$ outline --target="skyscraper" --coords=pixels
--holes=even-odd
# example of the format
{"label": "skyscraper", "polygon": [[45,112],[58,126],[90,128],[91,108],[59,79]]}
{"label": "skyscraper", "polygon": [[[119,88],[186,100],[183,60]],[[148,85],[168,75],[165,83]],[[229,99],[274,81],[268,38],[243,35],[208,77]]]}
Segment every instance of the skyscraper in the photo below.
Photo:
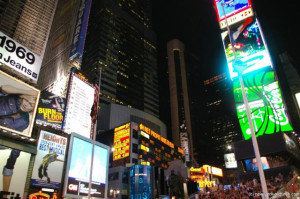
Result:
{"label": "skyscraper", "polygon": [[89,20],[89,24],[82,64],[82,70],[90,80],[95,77],[95,70],[102,69],[101,77],[100,100],[101,103],[115,103],[142,110],[153,115],[158,117],[159,114],[158,85],[156,51],[156,35],[151,29],[151,15],[149,14],[150,6],[149,1],[116,1],[106,0],[102,1],[93,1]]}
{"label": "skyscraper", "polygon": [[[57,7],[54,17],[45,53],[39,78],[38,85],[41,90],[45,89],[57,95],[62,96],[66,95],[66,90],[70,69],[70,68],[74,66],[80,69],[80,59],[82,58],[82,54],[83,48],[88,19],[88,15],[90,8],[90,1],[80,0],[67,0],[63,1],[59,1]],[[74,45],[75,41],[78,41],[78,46]],[[69,58],[72,54],[73,58]]]}
{"label": "skyscraper", "polygon": [[189,94],[188,91],[186,75],[186,70],[184,54],[184,44],[177,39],[173,39],[167,43],[168,66],[169,78],[170,97],[171,115],[171,121],[172,135],[173,141],[175,145],[180,146],[184,149],[186,161],[190,162],[192,160],[189,158],[193,157],[193,141],[190,114]]}
{"label": "skyscraper", "polygon": [[224,154],[230,152],[227,146],[232,146],[233,142],[237,141],[242,139],[241,131],[239,127],[238,120],[236,116],[235,109],[233,102],[233,94],[232,82],[224,72],[208,79],[203,82],[203,91],[201,97],[204,105],[202,117],[201,129],[203,137],[207,144],[203,147],[207,149],[204,153],[204,158],[207,163],[217,166],[221,167],[224,163]]}
{"label": "skyscraper", "polygon": [[33,52],[43,58],[53,18],[57,3],[57,0],[51,0],[47,1],[41,0],[8,0],[6,1],[0,1],[0,29],[3,33],[12,38],[16,41],[25,46]]}

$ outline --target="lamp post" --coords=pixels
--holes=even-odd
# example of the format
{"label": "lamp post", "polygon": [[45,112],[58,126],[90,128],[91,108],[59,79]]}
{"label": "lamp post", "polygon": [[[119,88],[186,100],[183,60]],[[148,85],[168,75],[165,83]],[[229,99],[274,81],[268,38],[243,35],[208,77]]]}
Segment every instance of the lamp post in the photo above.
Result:
{"label": "lamp post", "polygon": [[244,104],[247,115],[247,117],[251,134],[252,142],[257,163],[258,171],[260,179],[263,194],[262,197],[263,199],[267,199],[269,198],[266,183],[265,177],[262,165],[260,152],[259,149],[252,121],[251,114],[247,97],[245,93],[244,83],[243,81],[243,77],[242,75],[246,68],[245,65],[242,64],[241,60],[237,59],[234,44],[231,37],[230,30],[227,19],[224,7],[224,3],[222,3],[222,8],[226,23],[228,34],[229,40],[232,48],[234,59],[232,63],[232,65],[234,69],[238,74],[239,81],[241,88],[243,99]]}

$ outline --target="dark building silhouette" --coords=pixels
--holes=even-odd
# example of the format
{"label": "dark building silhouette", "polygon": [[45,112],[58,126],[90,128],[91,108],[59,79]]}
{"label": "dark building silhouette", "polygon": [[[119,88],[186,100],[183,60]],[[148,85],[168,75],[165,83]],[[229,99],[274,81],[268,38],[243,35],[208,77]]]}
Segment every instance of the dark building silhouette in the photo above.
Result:
{"label": "dark building silhouette", "polygon": [[234,141],[242,140],[242,136],[239,124],[238,122],[234,105],[232,82],[225,73],[222,73],[204,81],[202,91],[198,91],[202,94],[199,96],[202,102],[202,107],[197,106],[199,113],[201,116],[201,122],[198,129],[201,132],[197,135],[201,138],[197,139],[203,144],[197,145],[198,149],[199,157],[202,162],[215,166],[219,167],[223,167],[224,163],[224,154],[233,151],[228,147],[231,146],[231,148]]}

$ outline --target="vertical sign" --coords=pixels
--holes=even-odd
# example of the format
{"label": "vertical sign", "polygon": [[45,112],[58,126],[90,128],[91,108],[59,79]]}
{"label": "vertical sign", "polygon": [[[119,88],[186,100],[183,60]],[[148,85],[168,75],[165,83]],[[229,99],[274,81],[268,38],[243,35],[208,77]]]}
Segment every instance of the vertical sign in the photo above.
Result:
{"label": "vertical sign", "polygon": [[75,57],[79,56],[79,61],[81,62],[84,46],[86,34],[88,23],[89,16],[91,5],[92,0],[81,0],[76,23],[73,36],[72,45],[71,44],[70,60],[71,60]]}
{"label": "vertical sign", "polygon": [[128,123],[126,124],[121,126],[114,129],[114,149],[115,149],[113,153],[113,161],[124,158],[129,156],[130,152],[130,123]]}
{"label": "vertical sign", "polygon": [[94,94],[95,90],[94,86],[89,83],[85,80],[79,75],[71,71],[67,98],[67,102],[64,120],[63,130],[67,133],[76,133],[84,136],[90,139],[92,130],[92,120],[91,113],[94,102]]}

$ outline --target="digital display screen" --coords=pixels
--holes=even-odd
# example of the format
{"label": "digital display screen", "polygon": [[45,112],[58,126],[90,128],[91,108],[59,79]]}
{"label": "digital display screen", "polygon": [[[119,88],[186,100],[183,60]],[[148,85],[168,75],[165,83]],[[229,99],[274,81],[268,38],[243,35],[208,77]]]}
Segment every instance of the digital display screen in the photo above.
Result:
{"label": "digital display screen", "polygon": [[73,72],[71,72],[69,87],[67,98],[67,103],[64,121],[64,127],[63,125],[64,132],[71,134],[72,133],[76,133],[84,136],[90,139],[91,135],[91,129],[92,125],[91,110],[93,106],[94,100],[94,94],[95,90],[94,86],[89,83],[81,78],[80,76]]}
{"label": "digital display screen", "polygon": [[130,152],[130,123],[128,123],[126,124],[121,126],[114,129],[114,143],[113,147],[114,147],[113,157],[113,161],[125,158],[129,156]]}
{"label": "digital display screen", "polygon": [[224,17],[229,17],[243,11],[244,10],[252,6],[250,0],[214,0],[215,6],[217,10],[218,22],[226,18]]}
{"label": "digital display screen", "polygon": [[[245,92],[246,92],[254,130],[257,137],[266,134],[272,134],[277,132],[281,132],[292,131],[293,129],[286,114],[286,112],[282,97],[281,90],[278,83],[275,78],[275,74],[274,71],[262,71],[255,74],[244,76]],[[251,139],[251,133],[243,100],[242,93],[239,81],[235,80],[233,84],[234,90],[234,97],[236,104],[236,108],[239,121],[243,135],[245,140]]]}
{"label": "digital display screen", "polygon": [[[234,79],[238,77],[238,73],[233,68],[242,68],[243,74],[247,74],[265,67],[272,67],[271,60],[268,52],[265,45],[259,28],[258,23],[254,18],[250,17],[245,20],[241,22],[238,26],[230,29],[230,36],[227,31],[222,32],[222,36],[229,72],[231,79]],[[233,49],[233,45],[235,50],[235,55]]]}
{"label": "digital display screen", "polygon": [[[258,171],[258,168],[256,158],[252,158],[254,159],[248,159],[244,160],[246,169],[248,171]],[[271,168],[270,167],[266,157],[261,157],[262,166],[264,170],[267,169]]]}
{"label": "digital display screen", "polygon": [[[76,196],[88,196],[88,188],[90,176],[91,163],[92,159],[92,140],[88,139],[76,134],[72,134],[71,145],[69,151],[70,156],[68,162],[68,169],[65,182],[65,193],[69,195]],[[109,159],[109,147],[106,146],[98,142],[96,142],[94,153],[93,167],[92,172],[92,183],[91,196],[96,197],[105,198],[106,194],[107,184],[108,169]]]}
{"label": "digital display screen", "polygon": [[237,162],[235,158],[235,154],[234,153],[230,153],[228,154],[224,154],[225,166],[227,168],[237,168]]}

